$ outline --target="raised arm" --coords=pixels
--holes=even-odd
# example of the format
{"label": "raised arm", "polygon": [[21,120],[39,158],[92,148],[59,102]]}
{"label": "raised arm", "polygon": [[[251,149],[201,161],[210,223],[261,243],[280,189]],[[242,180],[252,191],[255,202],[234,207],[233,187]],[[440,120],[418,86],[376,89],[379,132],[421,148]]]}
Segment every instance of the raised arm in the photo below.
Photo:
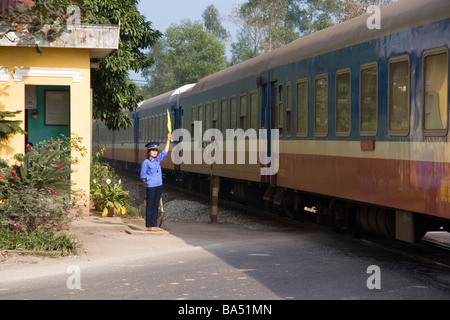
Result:
{"label": "raised arm", "polygon": [[172,138],[172,134],[170,133],[168,133],[167,143],[166,144],[165,149],[164,149],[166,153],[168,153],[170,149],[170,143]]}

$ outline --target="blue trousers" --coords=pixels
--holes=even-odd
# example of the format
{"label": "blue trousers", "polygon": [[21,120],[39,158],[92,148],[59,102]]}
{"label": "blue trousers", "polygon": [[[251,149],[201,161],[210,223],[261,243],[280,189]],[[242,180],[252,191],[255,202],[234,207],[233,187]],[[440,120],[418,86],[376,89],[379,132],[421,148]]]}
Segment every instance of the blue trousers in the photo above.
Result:
{"label": "blue trousers", "polygon": [[158,227],[157,223],[158,217],[158,209],[162,195],[162,186],[159,187],[149,188],[146,189],[147,200],[146,211],[146,227],[149,228]]}

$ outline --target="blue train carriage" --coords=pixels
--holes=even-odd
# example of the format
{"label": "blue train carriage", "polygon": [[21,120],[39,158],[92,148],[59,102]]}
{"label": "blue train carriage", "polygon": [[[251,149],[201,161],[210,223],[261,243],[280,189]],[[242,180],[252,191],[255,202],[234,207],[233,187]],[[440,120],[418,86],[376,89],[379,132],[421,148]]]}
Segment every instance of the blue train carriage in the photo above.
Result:
{"label": "blue train carriage", "polygon": [[[182,171],[210,174],[232,179],[235,196],[245,201],[253,202],[256,189],[268,188],[262,198],[284,208],[291,216],[302,212],[305,205],[315,204],[315,209],[335,224],[355,208],[360,225],[371,231],[411,241],[412,236],[418,238],[426,231],[448,225],[450,214],[447,137],[448,129],[448,62],[450,1],[411,1],[407,0],[385,7],[381,11],[381,29],[370,29],[367,23],[370,16],[366,15],[298,40],[284,47],[205,78],[195,86],[185,103],[189,111],[185,112],[193,134],[195,121],[199,120],[206,124],[203,130],[211,127],[248,129],[254,127],[267,130],[268,137],[275,128],[279,133],[279,169],[276,175],[262,176],[258,166],[244,165],[192,165],[180,166]],[[353,207],[348,203],[367,203]],[[323,201],[313,195],[326,196]]]}
{"label": "blue train carriage", "polygon": [[[357,206],[357,219],[366,229],[389,236],[411,240],[413,230],[416,238],[420,238],[426,230],[435,229],[443,225],[449,228],[450,210],[448,194],[449,165],[448,154],[448,51],[450,44],[450,1],[400,1],[381,10],[381,30],[367,28],[368,14],[299,40],[278,51],[275,72],[278,80],[275,86],[286,100],[276,100],[283,107],[277,113],[282,141],[280,147],[280,170],[277,176],[277,187],[330,196],[331,202],[321,203],[332,211],[336,220],[350,206],[338,206],[341,199],[368,204]],[[286,190],[285,203],[302,209],[305,196]],[[408,225],[402,221],[412,221]]]}

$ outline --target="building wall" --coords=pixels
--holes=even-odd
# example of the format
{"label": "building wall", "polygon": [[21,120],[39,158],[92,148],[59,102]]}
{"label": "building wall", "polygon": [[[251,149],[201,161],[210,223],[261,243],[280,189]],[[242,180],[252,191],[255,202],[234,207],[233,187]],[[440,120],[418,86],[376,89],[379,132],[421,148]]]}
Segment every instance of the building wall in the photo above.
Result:
{"label": "building wall", "polygon": [[[23,126],[25,128],[25,85],[46,86],[65,86],[70,87],[70,122],[71,134],[82,138],[82,143],[86,148],[87,154],[83,157],[74,151],[72,155],[80,159],[80,164],[73,168],[72,180],[76,189],[81,189],[88,198],[90,189],[91,129],[92,116],[91,107],[90,76],[90,52],[86,49],[67,49],[43,48],[43,53],[40,57],[34,48],[12,47],[0,47],[0,111],[22,111],[17,118],[24,121]],[[25,152],[25,135],[16,135],[6,142],[0,142],[0,158],[12,161],[14,154]],[[20,73],[26,75],[21,77]]]}

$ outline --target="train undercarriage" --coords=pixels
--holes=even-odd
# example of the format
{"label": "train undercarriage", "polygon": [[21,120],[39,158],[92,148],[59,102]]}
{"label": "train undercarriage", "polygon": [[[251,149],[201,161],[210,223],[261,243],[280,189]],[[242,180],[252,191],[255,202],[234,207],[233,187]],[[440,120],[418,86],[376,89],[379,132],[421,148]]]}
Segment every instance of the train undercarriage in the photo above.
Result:
{"label": "train undercarriage", "polygon": [[[328,227],[336,231],[348,231],[359,237],[365,233],[373,234],[392,239],[413,243],[422,239],[428,231],[445,231],[450,232],[450,222],[437,219],[426,215],[370,205],[365,203],[361,203],[314,194],[258,183],[242,181],[224,178],[220,178],[219,198],[228,199],[232,198],[237,201],[268,210],[279,215],[296,220],[304,220]],[[186,189],[206,194],[211,192],[211,177],[199,174],[174,172],[166,175],[168,179]]]}
{"label": "train undercarriage", "polygon": [[[265,184],[224,178],[219,178],[218,199],[229,199],[270,211],[275,214],[295,220],[306,221],[330,228],[336,231],[343,231],[350,232],[356,237],[360,237],[367,233],[411,243],[418,241],[423,238],[426,233],[432,231],[445,231],[450,232],[450,222],[426,215],[412,212],[407,212],[390,208],[329,197],[324,195],[314,194]],[[164,181],[195,192],[212,195],[211,176],[194,173],[164,170]],[[113,166],[121,169],[138,171],[135,165],[114,161]]]}

